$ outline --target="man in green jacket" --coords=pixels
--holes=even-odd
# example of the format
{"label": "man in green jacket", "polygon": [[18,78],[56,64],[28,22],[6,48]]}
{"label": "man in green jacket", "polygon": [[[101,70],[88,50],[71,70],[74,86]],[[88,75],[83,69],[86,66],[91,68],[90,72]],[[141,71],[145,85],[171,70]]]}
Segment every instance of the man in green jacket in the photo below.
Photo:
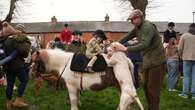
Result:
{"label": "man in green jacket", "polygon": [[131,14],[128,20],[131,20],[131,22],[134,26],[134,29],[125,36],[125,37],[119,42],[123,44],[132,39],[136,37],[138,41],[138,43],[132,46],[129,46],[122,48],[116,45],[115,47],[116,49],[121,51],[136,52],[141,52],[143,57],[143,60],[141,69],[144,74],[145,83],[144,86],[145,93],[148,104],[148,109],[151,110],[159,110],[160,96],[160,90],[163,79],[163,78],[165,71],[165,55],[164,50],[160,36],[154,24],[144,19],[143,13],[140,10],[136,9]]}

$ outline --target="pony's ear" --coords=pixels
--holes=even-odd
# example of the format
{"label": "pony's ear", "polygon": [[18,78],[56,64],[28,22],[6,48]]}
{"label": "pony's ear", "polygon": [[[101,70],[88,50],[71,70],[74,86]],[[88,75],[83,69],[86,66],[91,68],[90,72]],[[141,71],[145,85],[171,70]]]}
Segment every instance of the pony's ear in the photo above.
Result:
{"label": "pony's ear", "polygon": [[33,62],[35,61],[40,57],[41,53],[38,51],[36,51],[32,54],[31,59]]}
{"label": "pony's ear", "polygon": [[40,54],[40,52],[38,51],[36,51],[37,56],[41,55]]}

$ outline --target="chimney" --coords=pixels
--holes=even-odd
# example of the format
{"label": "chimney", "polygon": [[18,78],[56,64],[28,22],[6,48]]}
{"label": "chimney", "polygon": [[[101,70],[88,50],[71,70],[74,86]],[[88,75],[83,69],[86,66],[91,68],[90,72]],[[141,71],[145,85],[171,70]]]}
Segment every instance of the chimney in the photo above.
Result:
{"label": "chimney", "polygon": [[51,19],[52,24],[53,23],[56,23],[57,21],[56,17],[54,15]]}
{"label": "chimney", "polygon": [[108,12],[105,17],[105,22],[109,22],[109,18],[111,17],[108,16]]}

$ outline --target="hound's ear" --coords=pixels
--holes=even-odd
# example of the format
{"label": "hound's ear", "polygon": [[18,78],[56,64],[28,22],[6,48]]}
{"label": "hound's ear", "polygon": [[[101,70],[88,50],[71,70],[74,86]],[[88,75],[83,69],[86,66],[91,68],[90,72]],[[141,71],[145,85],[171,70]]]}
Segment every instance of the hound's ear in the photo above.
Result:
{"label": "hound's ear", "polygon": [[109,46],[109,48],[113,50],[114,48],[114,46],[112,42]]}
{"label": "hound's ear", "polygon": [[117,46],[116,42],[113,42],[111,45],[111,49],[115,52],[117,50]]}
{"label": "hound's ear", "polygon": [[112,48],[115,53],[117,49],[114,45],[113,48]]}

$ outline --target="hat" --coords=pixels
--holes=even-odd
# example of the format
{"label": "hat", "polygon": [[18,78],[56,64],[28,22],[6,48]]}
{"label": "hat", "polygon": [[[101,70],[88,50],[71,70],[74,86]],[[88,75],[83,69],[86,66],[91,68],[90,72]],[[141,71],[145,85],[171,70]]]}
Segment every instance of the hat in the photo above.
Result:
{"label": "hat", "polygon": [[78,30],[74,30],[76,31],[73,31],[72,35],[76,36],[74,35],[78,35],[82,36],[82,32]]}
{"label": "hat", "polygon": [[191,23],[189,27],[191,28],[195,28],[195,23],[192,23],[192,25]]}
{"label": "hat", "polygon": [[57,37],[53,40],[56,42],[60,41],[60,39],[61,38]]}
{"label": "hat", "polygon": [[25,26],[22,24],[17,24],[15,28],[20,30],[24,32],[25,30]]}
{"label": "hat", "polygon": [[64,27],[68,27],[68,23],[66,23],[65,22]]}
{"label": "hat", "polygon": [[104,40],[108,39],[107,38],[103,30],[97,30],[92,34],[95,35],[98,37],[102,38]]}
{"label": "hat", "polygon": [[194,35],[195,35],[195,23],[192,23],[189,27],[189,31],[188,32]]}
{"label": "hat", "polygon": [[142,17],[143,16],[143,12],[141,10],[137,9],[135,9],[135,11],[134,9],[128,18],[128,20],[131,20],[138,17]]}
{"label": "hat", "polygon": [[175,23],[173,22],[169,22],[168,25],[168,27],[174,27],[175,25]]}

